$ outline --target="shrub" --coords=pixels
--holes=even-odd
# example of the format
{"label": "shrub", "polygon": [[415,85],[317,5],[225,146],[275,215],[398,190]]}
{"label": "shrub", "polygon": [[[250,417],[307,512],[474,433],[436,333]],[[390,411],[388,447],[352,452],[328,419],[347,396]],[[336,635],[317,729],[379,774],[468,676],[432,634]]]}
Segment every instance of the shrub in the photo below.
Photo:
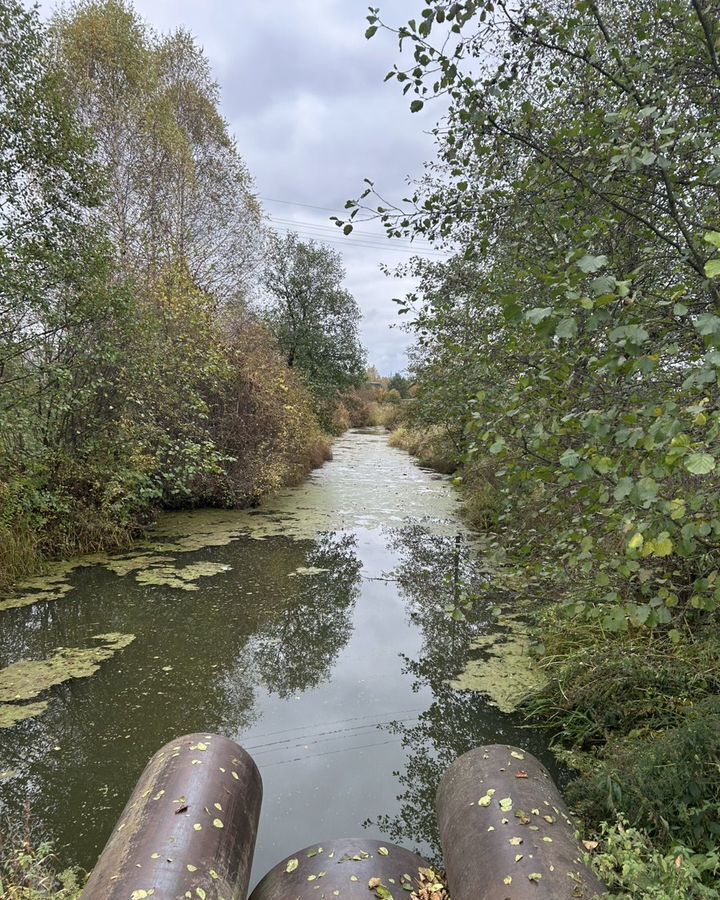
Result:
{"label": "shrub", "polygon": [[84,872],[76,868],[62,870],[50,844],[46,842],[34,843],[31,836],[28,813],[19,826],[0,831],[0,896],[6,900],[46,900],[51,897],[57,900],[79,900],[85,880]]}
{"label": "shrub", "polygon": [[628,900],[717,900],[720,896],[717,889],[708,885],[720,872],[720,857],[717,850],[699,854],[679,845],[673,847],[667,852],[659,852],[644,833],[630,826],[621,816],[614,825],[603,824],[597,853],[592,856],[592,865],[598,876],[613,891],[613,896]]}
{"label": "shrub", "polygon": [[421,430],[405,426],[401,426],[392,433],[389,441],[391,446],[404,450],[416,457],[421,465],[449,475],[456,470],[459,462],[456,451],[443,428],[439,426],[434,426]]}

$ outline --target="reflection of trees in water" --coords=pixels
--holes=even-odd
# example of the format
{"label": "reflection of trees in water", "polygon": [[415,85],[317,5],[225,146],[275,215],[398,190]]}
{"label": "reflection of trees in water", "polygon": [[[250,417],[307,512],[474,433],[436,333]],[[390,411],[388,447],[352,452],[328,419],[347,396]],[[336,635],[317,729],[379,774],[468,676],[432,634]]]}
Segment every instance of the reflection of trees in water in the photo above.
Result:
{"label": "reflection of trees in water", "polygon": [[[32,801],[35,815],[59,846],[72,845],[72,862],[90,866],[149,757],[164,743],[180,734],[207,729],[234,735],[250,726],[259,715],[255,693],[260,682],[283,697],[312,687],[328,676],[334,659],[350,638],[352,608],[358,593],[360,564],[354,553],[354,538],[325,536],[314,542],[274,538],[263,541],[239,541],[221,552],[233,569],[191,594],[110,576],[105,570],[87,570],[79,575],[80,587],[65,600],[4,613],[0,638],[1,666],[19,657],[44,658],[59,644],[70,647],[92,645],[92,634],[113,631],[137,633],[137,640],[91,677],[62,684],[42,697],[52,700],[46,714],[0,732],[0,771],[13,770],[17,777],[0,783],[0,816],[20,817],[25,800]],[[314,575],[287,577],[301,566],[328,569]]]}
{"label": "reflection of trees in water", "polygon": [[471,550],[461,538],[436,536],[420,525],[392,532],[391,543],[401,560],[394,573],[407,602],[411,619],[423,634],[423,647],[419,659],[404,658],[404,670],[414,677],[416,687],[427,686],[433,693],[433,702],[414,724],[394,723],[386,728],[400,737],[407,756],[406,769],[398,775],[403,791],[399,796],[400,810],[396,816],[379,816],[375,822],[395,841],[427,851],[428,844],[439,858],[439,845],[435,812],[435,793],[442,774],[457,756],[481,744],[501,742],[521,744],[532,752],[542,756],[544,747],[522,723],[522,717],[503,714],[478,693],[454,691],[448,684],[465,668],[472,639],[497,628],[491,622],[488,603],[475,603],[464,621],[454,621],[444,609],[448,604],[457,602],[461,594],[472,595],[486,579]]}
{"label": "reflection of trees in water", "polygon": [[352,611],[359,592],[359,575],[362,565],[355,552],[357,538],[353,535],[326,534],[319,537],[314,548],[308,555],[304,564],[307,568],[324,570],[314,574],[294,575],[295,590],[290,602],[253,638],[252,651],[256,668],[267,688],[282,698],[315,687],[328,677],[333,663],[350,638],[352,631]]}

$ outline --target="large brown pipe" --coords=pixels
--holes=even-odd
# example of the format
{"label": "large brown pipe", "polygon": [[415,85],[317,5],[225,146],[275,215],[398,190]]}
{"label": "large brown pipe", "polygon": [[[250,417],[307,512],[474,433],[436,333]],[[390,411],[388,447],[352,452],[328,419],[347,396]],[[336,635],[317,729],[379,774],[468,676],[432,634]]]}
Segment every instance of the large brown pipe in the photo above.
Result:
{"label": "large brown pipe", "polygon": [[83,900],[172,900],[188,896],[198,900],[246,900],[262,797],[262,780],[254,761],[238,744],[222,736],[198,733],[183,737],[166,744],[149,762],[102,853],[83,893]]}
{"label": "large brown pipe", "polygon": [[391,843],[361,837],[353,839],[336,839],[309,846],[284,859],[273,868],[254,889],[250,900],[345,900],[373,900],[377,897],[408,897],[411,890],[417,889],[418,870],[430,867],[422,857]]}
{"label": "large brown pipe", "polygon": [[508,745],[493,745],[474,749],[457,759],[445,773],[437,792],[438,821],[451,900],[573,900],[600,896],[606,890],[583,861],[583,852],[575,836],[575,830],[558,790],[544,766],[529,753]]}

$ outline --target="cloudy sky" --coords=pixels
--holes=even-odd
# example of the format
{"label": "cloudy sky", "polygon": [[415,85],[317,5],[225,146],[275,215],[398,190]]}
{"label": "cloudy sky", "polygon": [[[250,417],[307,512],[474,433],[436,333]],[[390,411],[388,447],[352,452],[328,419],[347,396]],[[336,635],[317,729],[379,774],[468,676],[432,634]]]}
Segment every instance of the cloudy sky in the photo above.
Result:
{"label": "cloudy sky", "polygon": [[[348,275],[347,284],[363,311],[363,338],[371,360],[384,374],[404,368],[408,336],[391,325],[397,321],[392,297],[402,295],[412,282],[388,278],[379,271],[380,262],[395,264],[407,261],[413,252],[408,243],[388,242],[378,224],[365,223],[348,239],[328,219],[363,188],[363,178],[370,177],[388,198],[399,200],[406,195],[407,176],[420,173],[423,161],[433,157],[432,141],[427,132],[433,125],[433,110],[412,115],[395,82],[382,83],[385,75],[397,58],[397,43],[388,35],[379,34],[369,42],[364,37],[368,4],[359,0],[148,0],[134,0],[138,12],[160,32],[184,25],[194,34],[208,56],[222,91],[222,108],[253,175],[266,212],[281,232],[291,228],[305,238],[327,239],[331,247],[342,251]],[[397,25],[420,13],[420,0],[378,0],[384,19]],[[440,254],[422,243],[422,253],[437,258]],[[57,4],[48,0],[41,5],[47,13]]]}

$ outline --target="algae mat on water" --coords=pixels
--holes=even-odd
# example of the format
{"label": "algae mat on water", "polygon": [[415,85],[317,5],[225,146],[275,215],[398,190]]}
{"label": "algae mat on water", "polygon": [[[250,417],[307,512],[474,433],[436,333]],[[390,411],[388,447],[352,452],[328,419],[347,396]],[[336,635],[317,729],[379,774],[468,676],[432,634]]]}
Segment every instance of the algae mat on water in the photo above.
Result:
{"label": "algae mat on water", "polygon": [[[230,567],[208,562],[179,566],[175,554],[203,551],[208,548],[225,546],[243,538],[259,541],[279,536],[294,541],[315,540],[320,533],[378,529],[397,526],[410,516],[437,534],[464,532],[467,540],[473,540],[470,532],[457,519],[457,494],[447,489],[446,478],[436,475],[430,479],[410,461],[406,453],[388,447],[385,436],[375,432],[353,433],[335,443],[335,459],[328,467],[316,471],[301,485],[280,491],[256,509],[232,510],[205,509],[163,514],[147,539],[138,542],[132,551],[118,554],[95,554],[49,565],[47,573],[19,584],[14,595],[0,599],[0,612],[62,599],[75,589],[69,577],[79,569],[100,565],[120,577],[134,577],[139,584],[185,591],[197,591],[196,580],[224,573]],[[297,569],[296,576],[307,576],[319,573]]]}
{"label": "algae mat on water", "polygon": [[513,713],[526,697],[543,689],[547,683],[546,675],[539,669],[537,661],[531,654],[532,642],[529,631],[516,617],[508,615],[499,617],[498,623],[508,629],[506,633],[481,636],[473,642],[470,649],[482,651],[482,656],[470,660],[461,674],[449,683],[451,688],[460,691],[472,691],[486,694],[491,703],[504,713]]}
{"label": "algae mat on water", "polygon": [[49,700],[23,704],[22,701],[33,700],[50,688],[73,679],[89,677],[99,670],[101,663],[111,658],[118,651],[128,646],[136,637],[131,634],[108,633],[94,636],[94,640],[100,641],[102,645],[88,648],[59,648],[52,657],[41,660],[22,660],[0,670],[0,728],[11,727],[20,721],[42,714],[48,708]]}

